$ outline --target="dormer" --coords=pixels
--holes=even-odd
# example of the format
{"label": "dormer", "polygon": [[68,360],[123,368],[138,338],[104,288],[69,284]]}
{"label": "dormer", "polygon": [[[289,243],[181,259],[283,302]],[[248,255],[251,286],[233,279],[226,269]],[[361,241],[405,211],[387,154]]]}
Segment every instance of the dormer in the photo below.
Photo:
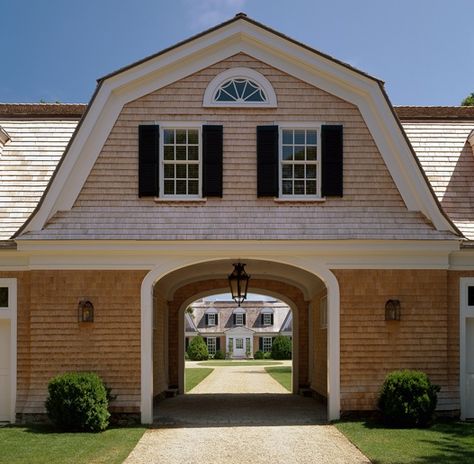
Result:
{"label": "dormer", "polygon": [[206,327],[213,327],[218,325],[218,313],[217,309],[211,306],[211,307],[206,310],[204,315],[205,319],[205,323]]}
{"label": "dormer", "polygon": [[274,312],[272,308],[263,308],[260,313],[260,322],[261,326],[272,326],[274,323]]}
{"label": "dormer", "polygon": [[239,307],[235,309],[234,310],[232,315],[233,319],[233,325],[236,326],[245,326],[246,324],[246,312],[243,308]]}
{"label": "dormer", "polygon": [[10,142],[11,138],[7,132],[0,126],[0,156],[1,156],[3,151],[3,147],[8,143]]}

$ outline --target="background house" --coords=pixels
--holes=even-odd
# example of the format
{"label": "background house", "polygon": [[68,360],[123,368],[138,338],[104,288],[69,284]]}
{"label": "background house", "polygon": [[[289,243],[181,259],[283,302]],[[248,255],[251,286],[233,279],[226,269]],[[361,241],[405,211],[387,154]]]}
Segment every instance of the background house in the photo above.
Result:
{"label": "background house", "polygon": [[235,358],[253,357],[256,351],[270,352],[274,336],[281,335],[292,337],[292,314],[288,305],[277,301],[245,301],[239,308],[233,301],[214,301],[198,300],[190,306],[190,312],[185,312],[185,327],[186,349],[191,338],[200,334],[206,341],[210,356],[214,355],[217,350],[222,350],[228,357]]}

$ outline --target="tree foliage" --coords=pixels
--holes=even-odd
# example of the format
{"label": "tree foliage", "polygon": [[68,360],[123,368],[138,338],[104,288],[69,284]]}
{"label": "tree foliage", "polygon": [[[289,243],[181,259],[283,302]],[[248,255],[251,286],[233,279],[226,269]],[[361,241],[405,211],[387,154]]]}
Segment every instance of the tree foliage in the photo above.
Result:
{"label": "tree foliage", "polygon": [[276,360],[286,360],[292,358],[292,343],[290,338],[282,335],[277,335],[279,336],[275,337],[272,344],[271,357]]}
{"label": "tree foliage", "polygon": [[462,102],[461,105],[464,106],[474,106],[474,93],[472,93],[466,97]]}

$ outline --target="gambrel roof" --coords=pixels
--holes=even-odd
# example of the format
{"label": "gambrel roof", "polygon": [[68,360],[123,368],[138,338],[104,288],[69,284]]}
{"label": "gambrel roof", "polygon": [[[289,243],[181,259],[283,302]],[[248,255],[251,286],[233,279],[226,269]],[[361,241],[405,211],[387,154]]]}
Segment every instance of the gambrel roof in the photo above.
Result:
{"label": "gambrel roof", "polygon": [[[458,228],[445,216],[445,210],[468,237],[470,220],[455,215],[458,207],[466,217],[469,205],[449,202],[433,173],[441,168],[430,170],[431,162],[422,142],[418,143],[419,161],[415,156],[385,93],[381,81],[331,57],[295,41],[241,14],[231,20],[134,64],[102,78],[83,118],[60,163],[57,157],[67,143],[63,126],[61,143],[52,141],[52,154],[43,158],[48,167],[27,205],[16,201],[18,211],[7,211],[3,218],[9,225],[4,229],[3,238],[8,238],[32,210],[56,162],[58,167],[42,200],[30,220],[24,227],[18,238],[81,238],[80,230],[84,230],[84,223],[78,223],[78,229],[66,231],[68,223],[61,218],[76,218],[69,215],[110,133],[124,108],[144,96],[194,75],[200,71],[236,56],[248,56],[332,95],[337,95],[358,109],[375,142],[408,210],[403,216],[388,218],[383,211],[360,213],[351,220],[364,222],[370,218],[381,223],[396,219],[398,226],[388,235],[381,230],[363,228],[352,238],[454,238]],[[83,108],[77,105],[63,105],[70,135]],[[308,238],[329,238],[335,227],[328,222],[327,231],[318,236],[308,234]],[[418,131],[413,132],[414,121],[407,125],[409,135],[416,145]],[[171,231],[179,229],[183,224],[174,223],[170,216],[165,220]],[[108,238],[92,229],[82,238]],[[412,121],[414,110],[404,108],[400,112]],[[22,180],[25,193],[32,185],[26,176]],[[6,117],[1,125],[9,132],[10,117]],[[297,208],[287,209],[289,219],[299,212]],[[12,133],[12,142],[8,148],[21,141]],[[457,191],[456,198],[461,199],[463,189]],[[40,232],[49,223],[50,232]],[[442,169],[453,170],[447,163]],[[425,173],[430,178],[431,186],[426,181]],[[155,239],[152,233],[144,238]],[[326,207],[329,217],[334,214]],[[439,199],[445,209],[440,208]],[[130,238],[142,238],[138,235]],[[162,238],[180,238],[171,236]]]}

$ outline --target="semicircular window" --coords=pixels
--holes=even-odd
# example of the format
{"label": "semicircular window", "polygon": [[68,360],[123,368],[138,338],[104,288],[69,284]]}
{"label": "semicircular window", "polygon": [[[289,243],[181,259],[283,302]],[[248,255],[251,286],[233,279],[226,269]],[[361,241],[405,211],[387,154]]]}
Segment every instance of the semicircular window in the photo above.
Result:
{"label": "semicircular window", "polygon": [[267,98],[262,88],[254,82],[245,78],[233,78],[223,83],[218,89],[213,100],[216,102],[234,102],[239,103],[246,102],[257,103],[261,102],[266,104]]}

